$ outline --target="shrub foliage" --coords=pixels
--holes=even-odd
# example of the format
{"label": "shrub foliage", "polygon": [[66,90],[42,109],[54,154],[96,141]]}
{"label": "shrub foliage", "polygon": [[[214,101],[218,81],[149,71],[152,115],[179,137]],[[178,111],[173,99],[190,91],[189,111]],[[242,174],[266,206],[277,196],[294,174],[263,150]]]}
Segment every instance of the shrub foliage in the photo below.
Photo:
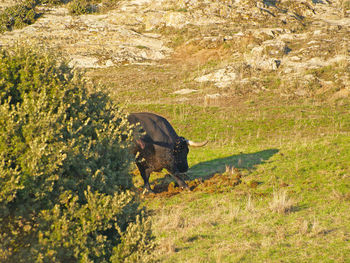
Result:
{"label": "shrub foliage", "polygon": [[6,8],[3,12],[0,13],[0,33],[5,32],[3,31],[11,30],[15,28],[20,28],[31,24],[35,22],[36,18],[38,15],[35,10],[35,6],[39,3],[37,0],[26,0],[28,1],[23,1],[16,5],[11,7]]}
{"label": "shrub foliage", "polygon": [[71,14],[76,15],[80,15],[89,13],[93,13],[96,9],[97,10],[95,3],[97,1],[89,0],[72,0],[68,5],[68,9]]}
{"label": "shrub foliage", "polygon": [[23,0],[15,5],[7,8],[0,13],[0,33],[7,31],[24,27],[28,25],[33,24],[40,15],[36,10],[36,7],[43,4],[56,5],[66,4],[70,14],[75,15],[79,15],[97,12],[102,11],[109,10],[115,6],[120,0]]}
{"label": "shrub foliage", "polygon": [[70,13],[74,15],[79,15],[103,11],[110,10],[110,7],[111,8],[115,7],[120,0],[71,0],[68,4],[67,6]]}
{"label": "shrub foliage", "polygon": [[96,90],[88,92],[80,76],[70,69],[65,62],[58,62],[53,55],[40,53],[24,47],[17,47],[11,50],[0,50],[0,262],[106,262],[139,261],[146,258],[143,253],[153,248],[149,222],[139,207],[138,199],[132,190],[132,184],[128,166],[132,160],[128,149],[133,137],[133,132],[121,111],[113,105],[105,94]]}

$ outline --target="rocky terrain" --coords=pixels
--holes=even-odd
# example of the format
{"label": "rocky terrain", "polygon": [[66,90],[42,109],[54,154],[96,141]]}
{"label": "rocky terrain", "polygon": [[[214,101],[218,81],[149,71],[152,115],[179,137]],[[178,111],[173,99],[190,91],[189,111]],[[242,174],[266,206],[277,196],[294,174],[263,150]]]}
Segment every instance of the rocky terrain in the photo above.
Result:
{"label": "rocky terrain", "polygon": [[14,0],[0,0],[0,11],[6,8],[7,7],[11,6],[16,4],[16,1]]}
{"label": "rocky terrain", "polygon": [[[70,65],[87,69],[108,68],[127,64],[142,65],[160,65],[172,63],[183,63],[199,67],[199,71],[191,76],[191,81],[199,86],[205,83],[212,86],[215,93],[205,94],[204,100],[209,101],[239,93],[242,88],[257,93],[276,88],[281,96],[308,96],[316,94],[334,100],[348,97],[350,93],[349,65],[350,61],[350,1],[332,0],[305,0],[287,1],[265,0],[261,1],[245,0],[181,0],[132,0],[119,2],[117,8],[108,12],[77,16],[70,15],[64,5],[58,7],[52,6],[41,6],[38,11],[41,15],[37,22],[22,29],[6,32],[0,36],[0,46],[4,47],[20,42],[24,42],[45,48],[57,50],[70,59]],[[185,88],[181,90],[174,90],[175,94],[186,95],[197,92],[198,88]],[[11,5],[15,1],[1,0],[1,8]]]}

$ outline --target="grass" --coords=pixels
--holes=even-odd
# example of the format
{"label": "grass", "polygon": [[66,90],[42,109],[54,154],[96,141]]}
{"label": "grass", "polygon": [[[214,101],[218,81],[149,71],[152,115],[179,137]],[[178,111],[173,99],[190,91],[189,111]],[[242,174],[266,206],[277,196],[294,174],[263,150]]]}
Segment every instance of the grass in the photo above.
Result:
{"label": "grass", "polygon": [[[154,254],[159,262],[350,262],[350,217],[348,211],[350,199],[350,114],[350,104],[345,100],[340,104],[324,100],[322,96],[309,98],[283,97],[278,95],[281,88],[280,76],[269,74],[262,81],[273,86],[272,92],[254,93],[247,92],[228,98],[228,102],[220,102],[215,106],[206,106],[203,98],[206,93],[221,91],[209,84],[201,85],[193,81],[198,68],[187,67],[185,63],[178,65],[168,60],[164,66],[124,66],[109,70],[89,72],[89,76],[95,81],[102,81],[119,102],[123,102],[126,112],[149,111],[165,116],[175,128],[178,134],[197,141],[208,139],[210,144],[203,148],[191,149],[188,157],[190,168],[188,175],[195,188],[192,192],[174,191],[172,181],[165,172],[152,174],[151,179],[152,188],[164,184],[163,193],[144,197],[144,204],[152,214],[153,228],[158,244]],[[185,96],[186,100],[180,104],[182,96],[176,96],[171,93],[181,88],[196,88],[199,92]],[[331,67],[308,73],[331,77]],[[136,186],[142,187],[142,178],[138,174],[134,178]],[[209,62],[209,67],[216,67],[217,63]]]}
{"label": "grass", "polygon": [[273,198],[269,205],[270,209],[275,212],[279,213],[284,214],[291,212],[295,206],[295,201],[287,196],[287,192],[284,190],[285,191],[274,192],[273,194]]}
{"label": "grass", "polygon": [[[205,148],[190,149],[188,159],[190,167],[188,174],[191,192],[176,190],[175,185],[165,172],[151,174],[151,185],[161,193],[143,196],[143,202],[152,217],[153,229],[158,245],[153,254],[159,262],[350,262],[350,217],[349,213],[350,195],[350,104],[347,96],[338,101],[329,99],[339,90],[346,88],[343,80],[348,74],[348,64],[341,63],[315,69],[308,69],[294,81],[281,70],[269,72],[255,70],[243,63],[240,56],[261,40],[249,35],[221,43],[210,43],[200,40],[204,36],[211,36],[220,25],[215,25],[215,29],[190,26],[180,29],[160,28],[155,31],[167,36],[175,54],[156,65],[123,65],[113,68],[95,70],[88,72],[88,77],[94,82],[103,83],[107,91],[129,112],[146,111],[154,112],[166,117],[180,135],[195,141],[210,140]],[[235,83],[226,88],[218,88],[212,83],[198,83],[193,80],[197,77],[212,72],[233,63],[241,79],[250,78],[249,84]],[[306,45],[308,39],[287,43],[293,53]],[[205,95],[217,93],[223,95],[211,103],[206,103]],[[179,89],[195,89],[194,93],[183,95],[173,94]],[[137,188],[143,185],[141,177],[135,172],[134,181]],[[298,88],[306,90],[308,95],[300,96],[295,94]],[[327,51],[336,52],[332,44],[321,46]],[[303,75],[311,75],[314,79],[306,85]],[[239,32],[245,27],[257,27],[248,24],[238,27],[234,32]],[[306,32],[309,28],[298,24],[302,29],[292,32]],[[232,35],[223,25],[221,29],[228,36]],[[304,53],[312,58],[313,53]]]}
{"label": "grass", "polygon": [[[209,147],[192,151],[189,157],[191,168],[189,174],[191,178],[204,177],[216,172],[224,172],[226,165],[237,167],[245,174],[240,185],[223,193],[185,193],[167,200],[160,201],[146,200],[147,206],[154,210],[154,228],[161,247],[164,241],[171,249],[166,254],[159,255],[161,262],[227,262],[278,261],[281,257],[285,261],[306,262],[318,262],[325,258],[330,261],[345,262],[349,255],[347,242],[350,228],[345,222],[349,222],[350,218],[347,211],[349,203],[349,181],[350,171],[348,166],[350,162],[349,117],[343,113],[350,109],[308,105],[287,105],[276,107],[263,107],[257,106],[252,109],[239,110],[172,105],[138,105],[129,107],[136,110],[150,110],[167,116],[178,130],[180,134],[200,139],[208,138],[210,143]],[[174,227],[166,224],[174,224],[173,220],[181,220],[181,224]],[[255,189],[250,186],[253,181],[260,182]],[[288,189],[289,200],[284,194],[284,188]],[[273,191],[282,191],[280,196]],[[168,216],[161,215],[168,212]]]}
{"label": "grass", "polygon": [[[260,15],[264,22],[235,24],[231,28],[216,24],[208,27],[189,26],[179,29],[165,27],[154,30],[169,38],[168,46],[174,48],[173,57],[154,65],[122,65],[113,68],[92,70],[86,74],[92,81],[102,83],[113,98],[129,112],[144,111],[154,112],[166,117],[180,135],[195,141],[210,140],[205,148],[190,149],[188,159],[190,167],[188,175],[194,189],[190,192],[174,191],[174,185],[164,172],[151,174],[151,187],[165,185],[162,193],[143,197],[143,202],[152,217],[153,229],[158,245],[153,254],[159,262],[349,262],[350,256],[350,105],[348,96],[337,101],[329,100],[336,91],[346,88],[343,79],[349,75],[348,65],[340,63],[302,72],[315,78],[306,87],[302,79],[292,80],[281,71],[263,72],[253,69],[241,61],[241,55],[250,51],[253,46],[266,39],[260,39],[250,34],[223,42],[201,39],[208,36],[216,37],[218,32],[224,36],[250,28],[258,28],[266,24],[271,26],[272,21]],[[218,88],[212,83],[198,83],[193,80],[197,77],[212,72],[233,63],[242,79],[256,79],[247,83],[234,83],[226,88]],[[309,39],[296,41],[289,45],[293,53],[305,46]],[[320,46],[332,56],[338,52],[335,42]],[[206,103],[205,95],[217,93],[223,95],[211,103]],[[173,94],[181,89],[195,89],[194,93],[186,95]],[[294,33],[305,32],[308,28],[296,22]],[[308,96],[296,96],[295,92],[299,88],[307,89]],[[135,172],[134,181],[136,186],[142,186],[142,178]],[[332,81],[332,86],[321,93],[325,81]],[[286,1],[286,8],[294,5],[294,1]],[[113,5],[119,1],[101,1]],[[248,1],[253,8],[257,1]],[[284,26],[277,19],[276,27]],[[342,1],[347,8],[349,1]],[[309,58],[314,54],[305,53]],[[138,49],[146,48],[139,44]],[[322,53],[317,49],[311,52]]]}
{"label": "grass", "polygon": [[[198,68],[168,64],[162,67],[152,66],[125,66],[103,72],[103,79],[118,101],[127,101],[124,105],[127,111],[150,111],[165,116],[173,125],[179,134],[194,141],[209,140],[208,146],[191,150],[188,158],[190,166],[188,174],[191,180],[204,180],[194,191],[146,197],[143,204],[153,213],[153,227],[159,245],[154,253],[160,262],[346,262],[350,255],[349,249],[350,229],[348,209],[350,198],[349,168],[350,158],[350,104],[344,100],[342,104],[330,103],[321,96],[312,98],[282,97],[278,95],[281,88],[280,77],[271,73],[263,80],[264,84],[272,87],[271,92],[255,93],[244,92],[237,98],[229,98],[229,102],[220,102],[215,106],[206,106],[203,98],[206,93],[221,91],[209,84],[198,86],[193,80]],[[181,88],[198,88],[198,93],[186,95],[187,102],[179,103],[179,97],[171,93]],[[171,181],[164,172],[151,175],[152,186]],[[327,79],[331,76],[332,68],[328,68],[307,72]],[[229,184],[235,177],[226,176],[237,168],[241,176],[239,183]],[[101,81],[99,70],[89,74],[96,81]],[[140,187],[142,183],[140,176],[135,176],[135,184]],[[210,61],[208,66],[216,68],[217,64]],[[148,90],[146,96],[141,90]],[[340,75],[344,73],[335,68]]]}
{"label": "grass", "polygon": [[[224,193],[185,193],[168,200],[155,200],[148,201],[147,205],[155,210],[155,220],[154,227],[161,245],[165,240],[166,244],[172,243],[172,250],[165,254],[159,255],[162,262],[272,262],[280,261],[286,262],[315,262],[326,261],[345,262],[349,256],[349,219],[348,211],[349,200],[344,199],[349,189],[349,168],[345,165],[350,161],[348,152],[349,140],[345,137],[337,137],[325,142],[318,141],[299,146],[292,145],[283,150],[284,155],[276,154],[270,158],[269,162],[258,165],[256,169],[243,178],[243,183]],[[335,147],[340,150],[336,145],[343,145],[342,159],[335,162],[331,153],[325,158],[325,151],[330,152],[335,151]],[[263,183],[256,188],[249,187],[247,182],[253,178]],[[290,201],[285,194],[284,188],[288,189],[289,195],[297,201]],[[181,220],[181,224],[172,225],[175,220]],[[275,189],[279,189],[281,194],[276,194]]]}

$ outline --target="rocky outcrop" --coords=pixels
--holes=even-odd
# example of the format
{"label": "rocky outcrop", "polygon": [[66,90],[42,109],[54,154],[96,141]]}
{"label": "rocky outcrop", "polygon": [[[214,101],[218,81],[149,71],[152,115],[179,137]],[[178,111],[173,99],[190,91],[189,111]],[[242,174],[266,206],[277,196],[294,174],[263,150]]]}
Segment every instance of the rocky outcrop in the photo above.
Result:
{"label": "rocky outcrop", "polygon": [[0,45],[5,46],[17,42],[28,42],[41,45],[57,50],[70,57],[70,64],[78,67],[91,68],[109,67],[119,63],[133,63],[148,62],[165,58],[172,51],[163,43],[165,42],[161,35],[155,34],[140,33],[134,30],[132,25],[124,24],[118,11],[112,11],[106,14],[74,16],[69,15],[67,9],[63,8],[47,8],[43,8],[44,15],[34,24],[19,30],[15,30],[11,32],[7,32],[0,37]]}
{"label": "rocky outcrop", "polygon": [[[251,9],[246,9],[252,1],[234,1],[236,6],[238,2],[243,5],[236,9],[233,18],[237,19],[237,14],[241,14],[242,21],[250,19],[250,28],[244,29],[239,32],[223,37],[226,43],[236,43],[241,41],[242,48],[232,64],[195,78],[197,82],[209,81],[218,87],[226,87],[235,84],[250,81],[255,83],[256,79],[250,79],[235,73],[231,69],[239,63],[247,65],[255,71],[264,72],[270,72],[275,71],[279,78],[284,78],[286,83],[290,80],[298,80],[300,85],[308,86],[317,80],[303,77],[311,70],[341,65],[343,68],[350,67],[350,29],[349,12],[341,8],[343,2],[337,1],[295,1],[291,6],[282,8],[284,1],[258,1],[256,6],[250,4]],[[349,89],[346,71],[336,77],[345,89]],[[264,16],[271,25],[272,20],[278,23],[281,27],[264,27],[267,23],[262,21]],[[299,88],[295,93],[301,96],[308,94],[305,90]],[[325,82],[321,79],[316,81],[323,87]],[[247,43],[246,38],[254,39]]]}
{"label": "rocky outcrop", "polygon": [[195,80],[199,82],[207,82],[209,81],[214,82],[217,87],[221,87],[221,88],[230,86],[234,80],[235,81],[237,78],[237,74],[232,66],[227,66],[226,68],[220,69],[214,72],[196,78]]}
{"label": "rocky outcrop", "polygon": [[[320,77],[310,74],[310,70],[341,65],[342,69],[350,65],[350,1],[297,0],[293,1],[257,0],[133,0],[120,2],[117,8],[106,13],[77,16],[71,16],[65,7],[41,7],[42,17],[33,25],[0,35],[0,46],[7,46],[19,42],[27,42],[47,48],[58,50],[71,61],[69,65],[84,68],[104,68],[124,64],[156,64],[175,56],[181,60],[181,50],[189,47],[193,50],[199,49],[198,53],[190,52],[189,57],[200,54],[205,61],[210,59],[210,55],[204,56],[205,53],[220,53],[219,58],[224,61],[216,66],[199,71],[192,79],[198,83],[211,83],[219,89],[225,89],[237,85],[265,88],[262,84],[258,85],[258,79],[267,74],[274,74],[287,85],[296,79],[298,88],[293,92],[298,96],[305,96],[309,93],[303,87],[315,83],[325,91],[333,82],[340,86],[338,90],[349,89],[348,72],[344,70],[332,79],[324,80]],[[197,92],[197,89],[181,89],[173,94],[185,96]],[[213,93],[214,97],[208,97],[208,101],[217,100],[222,94]],[[14,3],[10,0],[0,0],[4,7]],[[182,40],[180,49],[174,36]],[[336,96],[344,96],[349,92],[343,91]],[[182,32],[187,32],[185,37]]]}

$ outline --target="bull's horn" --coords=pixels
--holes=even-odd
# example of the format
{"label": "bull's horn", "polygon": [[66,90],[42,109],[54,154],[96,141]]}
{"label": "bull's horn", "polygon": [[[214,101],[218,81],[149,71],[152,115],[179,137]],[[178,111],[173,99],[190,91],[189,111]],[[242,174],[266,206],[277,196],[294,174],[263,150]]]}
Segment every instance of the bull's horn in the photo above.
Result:
{"label": "bull's horn", "polygon": [[195,142],[188,140],[186,140],[189,147],[190,146],[197,147],[201,147],[207,144],[208,142],[207,140],[202,142]]}

